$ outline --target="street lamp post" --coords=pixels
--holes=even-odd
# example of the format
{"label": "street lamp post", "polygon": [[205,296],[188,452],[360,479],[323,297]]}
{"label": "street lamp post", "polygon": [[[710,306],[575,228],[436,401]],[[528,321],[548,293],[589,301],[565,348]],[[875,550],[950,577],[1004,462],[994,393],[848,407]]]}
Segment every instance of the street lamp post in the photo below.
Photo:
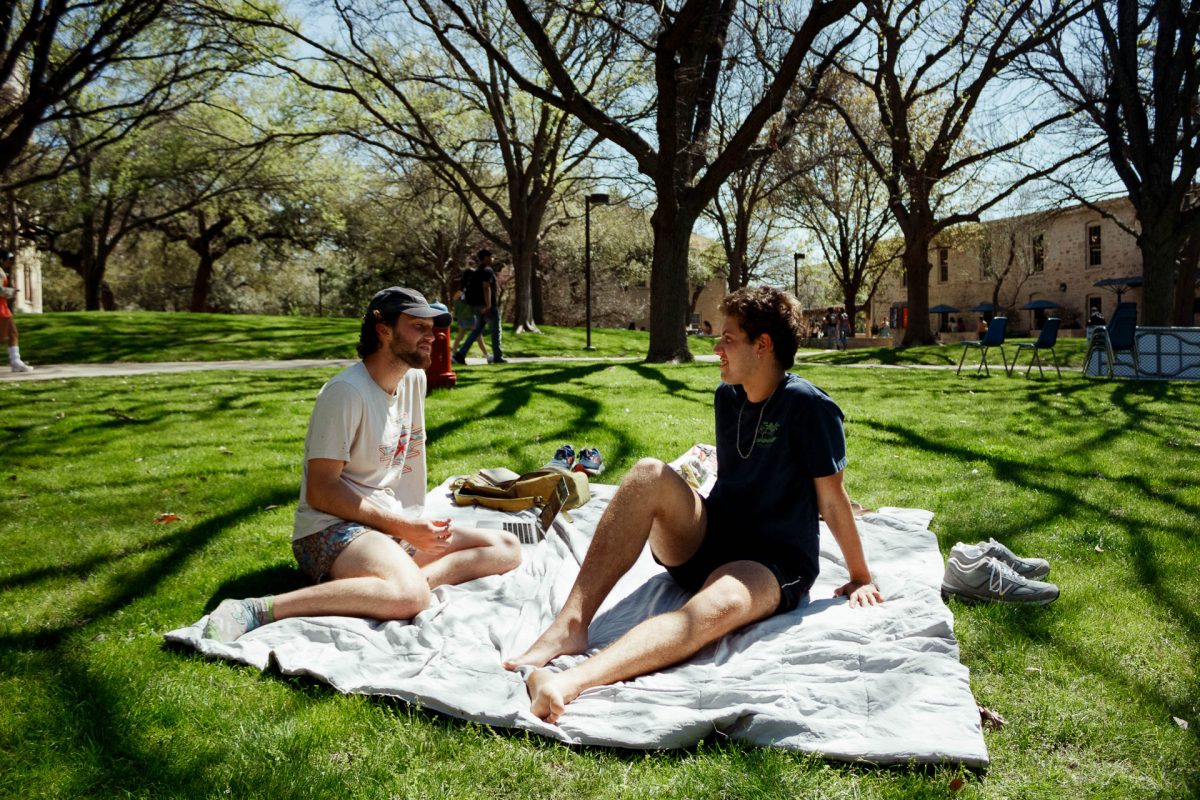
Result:
{"label": "street lamp post", "polygon": [[805,253],[796,252],[793,254],[794,266],[794,279],[793,294],[796,299],[799,300],[798,282],[799,264],[800,261],[805,258]]}
{"label": "street lamp post", "polygon": [[322,267],[318,267],[313,271],[316,273],[318,282],[318,316],[323,316],[323,292],[322,277],[326,270]]}
{"label": "street lamp post", "polygon": [[590,236],[590,209],[593,204],[600,205],[608,205],[610,197],[605,193],[593,193],[586,196],[585,201],[585,284],[586,306],[586,341],[585,350],[594,350],[591,341],[592,313],[592,282]]}

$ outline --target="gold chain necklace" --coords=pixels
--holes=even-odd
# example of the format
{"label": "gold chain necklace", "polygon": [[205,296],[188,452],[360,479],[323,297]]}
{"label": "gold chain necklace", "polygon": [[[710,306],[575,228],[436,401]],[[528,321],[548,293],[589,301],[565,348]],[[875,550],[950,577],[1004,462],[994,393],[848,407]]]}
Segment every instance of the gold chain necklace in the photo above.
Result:
{"label": "gold chain necklace", "polygon": [[776,386],[761,407],[753,438],[749,449],[746,453],[742,453],[741,449],[740,434],[742,415],[744,408],[748,401],[748,394],[744,399],[739,411],[735,444],[738,455],[744,460],[748,459],[752,453],[757,441],[757,437],[765,409],[783,381],[782,379]]}

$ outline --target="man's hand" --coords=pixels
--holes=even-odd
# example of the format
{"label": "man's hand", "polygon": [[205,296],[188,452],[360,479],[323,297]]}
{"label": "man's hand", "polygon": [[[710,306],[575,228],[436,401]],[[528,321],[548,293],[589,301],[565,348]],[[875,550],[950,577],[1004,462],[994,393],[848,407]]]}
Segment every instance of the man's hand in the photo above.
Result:
{"label": "man's hand", "polygon": [[450,519],[437,520],[416,519],[408,521],[399,537],[407,541],[419,550],[432,555],[441,555],[449,550],[453,533]]}
{"label": "man's hand", "polygon": [[849,607],[874,605],[884,602],[884,598],[872,581],[865,582],[852,580],[834,591],[834,596],[849,596]]}

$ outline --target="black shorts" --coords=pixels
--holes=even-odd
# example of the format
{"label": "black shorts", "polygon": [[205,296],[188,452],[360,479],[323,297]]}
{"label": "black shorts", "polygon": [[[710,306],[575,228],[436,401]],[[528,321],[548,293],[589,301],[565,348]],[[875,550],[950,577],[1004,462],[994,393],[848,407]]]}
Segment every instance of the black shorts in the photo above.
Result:
{"label": "black shorts", "polygon": [[674,580],[685,589],[692,592],[698,591],[713,572],[721,566],[737,561],[749,561],[761,564],[773,574],[780,588],[780,601],[774,613],[785,613],[795,609],[814,583],[816,575],[809,576],[800,571],[784,568],[780,554],[770,552],[770,548],[748,544],[729,531],[721,531],[710,516],[704,539],[699,548],[687,562],[677,566],[664,565],[652,551],[655,561],[665,568]]}

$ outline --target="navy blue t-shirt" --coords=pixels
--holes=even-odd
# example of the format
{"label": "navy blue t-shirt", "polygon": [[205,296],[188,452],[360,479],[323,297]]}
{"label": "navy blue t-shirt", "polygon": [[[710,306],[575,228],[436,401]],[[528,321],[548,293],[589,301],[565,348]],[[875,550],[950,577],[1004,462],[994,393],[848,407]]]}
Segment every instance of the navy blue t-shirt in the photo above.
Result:
{"label": "navy blue t-shirt", "polygon": [[714,395],[718,477],[706,503],[709,516],[709,535],[737,538],[738,547],[750,553],[770,555],[783,570],[815,578],[819,570],[819,536],[817,499],[814,478],[831,476],[845,469],[846,454],[842,411],[821,388],[788,372],[774,394],[764,403],[748,403],[742,386],[721,384]]}

